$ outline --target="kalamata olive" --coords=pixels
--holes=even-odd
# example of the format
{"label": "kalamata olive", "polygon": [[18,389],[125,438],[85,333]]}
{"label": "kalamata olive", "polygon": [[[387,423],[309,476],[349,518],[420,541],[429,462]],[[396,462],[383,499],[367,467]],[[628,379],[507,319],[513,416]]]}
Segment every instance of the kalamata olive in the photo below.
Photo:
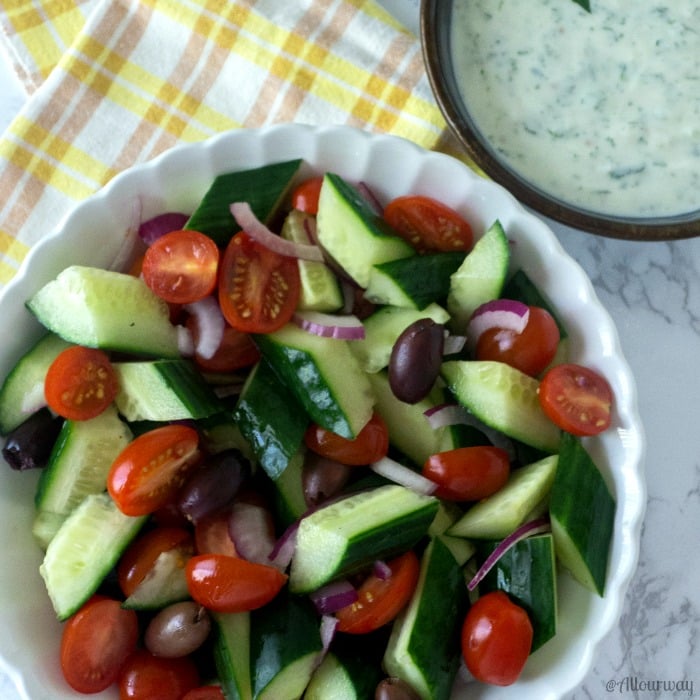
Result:
{"label": "kalamata olive", "polygon": [[409,325],[400,335],[393,346],[388,369],[389,382],[393,393],[399,400],[412,404],[421,400],[430,392],[439,373],[444,347],[444,326],[435,322],[429,318],[422,318]]}
{"label": "kalamata olive", "polygon": [[184,516],[196,524],[201,518],[225,506],[232,501],[249,474],[249,464],[237,450],[230,450],[214,456],[200,469],[196,470],[184,485],[179,494],[177,503],[180,510]]}
{"label": "kalamata olive", "polygon": [[211,619],[206,609],[195,601],[184,601],[169,605],[156,614],[149,623],[144,634],[144,643],[147,649],[155,656],[170,658],[177,658],[185,656],[193,652],[201,646],[207,638],[211,630]]}
{"label": "kalamata olive", "polygon": [[420,700],[420,696],[414,691],[408,683],[396,677],[389,677],[381,681],[377,686],[375,693],[374,700]]}
{"label": "kalamata olive", "polygon": [[309,451],[306,457],[302,472],[302,484],[306,504],[310,507],[314,506],[338,494],[346,484],[352,472],[352,467]]}
{"label": "kalamata olive", "polygon": [[8,433],[2,452],[4,458],[12,469],[19,470],[42,468],[46,465],[62,425],[62,419],[55,417],[47,408],[42,408],[13,430]]}

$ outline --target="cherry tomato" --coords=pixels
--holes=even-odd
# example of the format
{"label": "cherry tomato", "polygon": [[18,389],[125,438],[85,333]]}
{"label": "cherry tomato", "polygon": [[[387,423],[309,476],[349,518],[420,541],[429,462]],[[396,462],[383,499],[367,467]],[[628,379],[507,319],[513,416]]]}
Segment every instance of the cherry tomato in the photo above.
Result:
{"label": "cherry tomato", "polygon": [[323,176],[319,176],[308,179],[303,182],[293,191],[291,201],[292,208],[299,210],[312,215],[316,215],[318,211],[318,207],[321,188],[323,183]]}
{"label": "cherry tomato", "polygon": [[418,582],[420,567],[419,560],[414,552],[409,551],[387,562],[392,574],[384,578],[371,573],[358,590],[358,599],[335,613],[338,620],[338,631],[354,634],[365,634],[373,631],[393,620],[409,601]]}
{"label": "cherry tomato", "polygon": [[221,554],[234,557],[238,556],[235,545],[230,535],[229,528],[230,510],[223,510],[203,517],[197,521],[194,532],[195,548],[198,554]]}
{"label": "cherry tomato", "polygon": [[592,369],[576,364],[561,364],[553,367],[544,375],[539,387],[539,400],[545,414],[562,430],[578,436],[590,436],[599,434],[608,428],[611,422],[611,408],[613,400],[613,391],[606,379]]}
{"label": "cherry tomato", "polygon": [[100,414],[111,404],[119,389],[118,379],[107,355],[99,349],[76,346],[71,346],[60,353],[51,364],[46,374],[44,387],[46,402],[54,412],[65,418],[73,420],[87,420]]}
{"label": "cherry tomato", "polygon": [[367,465],[380,459],[387,455],[389,444],[388,430],[384,421],[379,414],[375,413],[354,439],[348,439],[315,424],[310,425],[305,434],[305,443],[307,447],[317,454],[334,460],[346,465]]}
{"label": "cherry tomato", "polygon": [[126,597],[130,596],[153,568],[156,561],[161,554],[177,549],[181,556],[183,570],[187,560],[194,554],[194,548],[192,536],[187,530],[177,527],[158,527],[136,538],[129,546],[123,554],[117,567],[117,576],[120,587]]}
{"label": "cherry tomato", "polygon": [[507,594],[501,591],[493,591],[479,598],[469,610],[465,618],[461,633],[462,652],[466,666],[473,676],[480,681],[501,686],[509,685],[516,681],[522,671],[530,652],[533,634],[532,624],[525,610],[511,601]]}
{"label": "cherry tomato", "polygon": [[469,251],[473,243],[473,234],[470,224],[455,210],[432,198],[419,195],[408,195],[392,200],[384,209],[384,218],[395,231],[410,243],[420,253],[439,251]]}
{"label": "cherry tomato", "polygon": [[173,658],[156,657],[144,649],[138,649],[127,661],[119,678],[119,686],[120,700],[181,700],[184,695],[200,685],[199,673],[193,661],[189,657]]}
{"label": "cherry tomato", "polygon": [[[206,372],[221,373],[233,372],[239,369],[251,366],[257,362],[260,357],[259,351],[249,334],[241,332],[227,324],[224,329],[222,340],[214,354],[206,359],[196,352],[193,358],[198,367]],[[186,321],[186,326],[192,334],[195,346],[198,344],[200,332],[199,323],[196,316],[190,315]]]}
{"label": "cherry tomato", "polygon": [[186,569],[189,592],[193,599],[213,612],[241,612],[256,609],[270,602],[279,592],[287,581],[287,576],[274,567],[252,562],[238,558],[215,554],[195,555],[189,560]]}
{"label": "cherry tomato", "polygon": [[559,329],[551,314],[541,307],[529,306],[529,321],[523,331],[519,334],[512,330],[492,328],[483,333],[477,342],[476,355],[477,360],[493,360],[503,362],[531,376],[539,375],[548,366],[555,356],[560,338]]}
{"label": "cherry tomato", "polygon": [[152,513],[171,501],[197,463],[199,455],[197,433],[193,428],[180,424],[169,424],[144,433],[136,438],[124,448],[112,464],[107,481],[108,491],[124,514],[134,516],[144,515]]}
{"label": "cherry tomato", "polygon": [[201,686],[186,693],[182,698],[182,700],[226,700],[221,686],[209,685],[207,686]]}
{"label": "cherry tomato", "polygon": [[156,295],[168,302],[178,304],[185,304],[197,301],[211,294],[216,285],[219,259],[219,251],[212,239],[202,233],[191,230],[181,230],[168,233],[155,240],[145,252],[142,267],[143,279]]}
{"label": "cherry tomato", "polygon": [[431,455],[423,466],[422,475],[439,485],[434,495],[446,500],[461,501],[476,501],[491,495],[497,491],[507,482],[510,471],[510,463],[508,453],[501,448],[490,446],[474,446],[453,449]]}
{"label": "cherry tomato", "polygon": [[219,282],[219,301],[223,315],[231,326],[245,333],[268,333],[278,329],[290,320],[298,304],[301,288],[297,259],[280,255],[258,243],[244,232],[234,235],[224,253]]}
{"label": "cherry tomato", "polygon": [[89,600],[68,620],[63,628],[60,651],[60,662],[62,671],[66,681],[73,689],[81,693],[96,693],[106,689],[116,681],[125,663],[136,647],[139,633],[137,615],[133,610],[122,609],[120,602],[100,595],[95,595]]}

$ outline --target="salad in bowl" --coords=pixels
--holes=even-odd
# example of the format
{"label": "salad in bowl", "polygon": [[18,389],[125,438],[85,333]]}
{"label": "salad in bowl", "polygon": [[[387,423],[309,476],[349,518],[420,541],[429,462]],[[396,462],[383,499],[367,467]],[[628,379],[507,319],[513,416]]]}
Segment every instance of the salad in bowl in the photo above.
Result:
{"label": "salad in bowl", "polygon": [[230,133],[179,148],[123,174],[78,207],[33,251],[0,299],[0,319],[12,332],[0,354],[0,428],[4,441],[0,516],[8,536],[8,563],[0,575],[0,660],[26,698],[153,697],[154,686],[176,698],[558,698],[578,684],[593,660],[595,647],[616,623],[635,566],[644,505],[643,442],[634,385],[613,325],[580,267],[565,253],[550,230],[496,184],[478,177],[459,161],[401,140],[344,127],[282,126]]}

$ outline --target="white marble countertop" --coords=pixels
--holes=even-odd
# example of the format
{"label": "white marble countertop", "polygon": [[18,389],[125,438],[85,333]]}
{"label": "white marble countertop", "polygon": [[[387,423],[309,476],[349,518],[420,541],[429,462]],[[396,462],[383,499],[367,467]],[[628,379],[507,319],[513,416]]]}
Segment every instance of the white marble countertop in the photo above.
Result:
{"label": "white marble countertop", "polygon": [[[549,222],[566,250],[582,265],[592,279],[599,298],[616,322],[625,355],[637,380],[640,410],[647,438],[646,472],[648,491],[648,504],[638,569],[630,587],[619,624],[597,649],[594,664],[581,686],[564,700],[602,699],[608,696],[639,699],[692,697],[700,692],[700,555],[696,537],[700,529],[700,451],[697,438],[700,391],[700,238],[677,242],[635,243],[598,237]],[[26,99],[5,62],[0,60],[0,129],[4,129]],[[413,29],[417,25],[418,0],[386,0],[382,3]],[[0,677],[0,698],[16,700],[19,696],[7,678]]]}

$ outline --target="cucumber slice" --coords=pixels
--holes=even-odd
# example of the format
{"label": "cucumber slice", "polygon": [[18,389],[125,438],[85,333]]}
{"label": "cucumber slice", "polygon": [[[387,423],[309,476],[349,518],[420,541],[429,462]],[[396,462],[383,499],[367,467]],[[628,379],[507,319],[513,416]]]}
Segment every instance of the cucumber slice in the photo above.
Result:
{"label": "cucumber slice", "polygon": [[541,408],[537,394],[539,385],[537,380],[504,363],[492,361],[449,361],[442,364],[441,375],[458,401],[486,425],[526,444],[549,453],[558,452],[561,431],[545,415]]}
{"label": "cucumber slice", "polygon": [[274,505],[276,514],[281,525],[286,528],[305,514],[308,509],[304,493],[302,475],[306,453],[306,449],[302,446],[296,454],[292,456],[286,468],[273,483],[274,493]]}
{"label": "cucumber slice", "polygon": [[446,501],[441,501],[437,514],[429,529],[428,533],[431,538],[440,537],[441,541],[450,551],[459,565],[462,566],[473,557],[476,551],[476,546],[471,540],[446,534],[446,531],[462,517],[463,513],[462,509],[455,503]]}
{"label": "cucumber slice", "polygon": [[[343,305],[344,300],[337,278],[325,264],[319,262],[298,260],[301,285],[301,293],[298,308],[302,310],[310,310],[322,312],[329,312],[339,310]],[[299,243],[307,244],[311,243],[306,230],[307,225],[315,225],[314,217],[299,210],[292,210],[286,217],[280,234],[283,238]]]}
{"label": "cucumber slice", "polygon": [[302,161],[297,159],[278,163],[275,163],[252,169],[223,174],[216,177],[186,224],[185,228],[199,231],[206,234],[220,246],[225,246],[237,229],[235,221],[230,211],[230,204],[237,201],[248,203],[256,217],[266,224],[273,218],[289,189]]}
{"label": "cucumber slice", "polygon": [[252,370],[243,388],[233,416],[243,436],[249,443],[258,462],[273,481],[279,478],[302,446],[304,434],[309,423],[308,416],[293,394],[281,383],[268,363],[263,359]]}
{"label": "cucumber slice", "polygon": [[130,596],[123,602],[122,607],[129,609],[142,610],[159,610],[169,605],[189,598],[189,593],[185,571],[186,558],[181,549],[177,547],[159,554],[152,567]]}
{"label": "cucumber slice", "polygon": [[40,568],[40,573],[45,583],[49,597],[59,620],[65,620],[76,611],[97,589],[105,577],[112,569],[122,553],[144,524],[146,517],[125,516],[107,493],[88,495],[70,514],[49,544]]}
{"label": "cucumber slice", "polygon": [[212,613],[215,624],[214,661],[219,678],[227,700],[252,700],[253,696],[250,663],[250,612],[228,614]]}
{"label": "cucumber slice", "polygon": [[349,341],[317,336],[307,332],[292,324],[288,324],[279,330],[269,334],[255,336],[255,341],[264,356],[290,391],[294,394],[312,420],[326,429],[348,438],[354,438],[369,420],[373,411],[374,398],[366,375],[348,346]]}
{"label": "cucumber slice", "polygon": [[500,221],[495,221],[474,246],[458,270],[452,275],[450,289],[447,300],[447,308],[453,320],[452,324],[454,332],[463,333],[471,316],[479,305],[499,297],[506,280],[510,259],[509,243]]}
{"label": "cucumber slice", "polygon": [[513,471],[506,485],[491,496],[475,504],[453,525],[446,530],[448,535],[479,539],[503,539],[525,522],[546,503],[554,481],[559,459],[558,455],[551,455],[543,459]]}
{"label": "cucumber slice", "polygon": [[206,418],[222,411],[225,407],[191,362],[186,359],[136,362],[118,362],[112,363],[119,381],[120,389],[114,400],[121,414],[129,421],[163,421]]}
{"label": "cucumber slice", "polygon": [[399,485],[387,485],[368,491],[361,491],[317,510],[300,521],[297,536],[296,548],[291,567],[289,582],[290,590],[295,593],[306,593],[314,590],[335,578],[357,571],[374,561],[409,549],[426,533],[437,511],[438,505],[437,499],[419,494]]}
{"label": "cucumber slice", "polygon": [[50,332],[44,336],[28,351],[20,359],[5,379],[0,390],[0,435],[6,435],[24,422],[27,418],[45,405],[44,390],[44,380],[49,367],[60,352],[70,346],[69,342]]}
{"label": "cucumber slice", "polygon": [[[557,620],[557,607],[556,564],[553,538],[551,534],[543,534],[530,537],[520,541],[503,554],[479,584],[479,595],[496,590],[503,590],[527,611],[533,626],[533,637],[531,651],[533,652],[556,634]],[[498,542],[477,543],[477,556],[480,566],[499,544]]]}
{"label": "cucumber slice", "polygon": [[375,304],[390,305],[418,309],[423,309],[431,303],[444,304],[450,289],[450,278],[465,260],[465,252],[439,252],[430,254],[409,257],[374,265],[370,272],[369,282],[364,297]]}
{"label": "cucumber slice", "polygon": [[351,343],[350,348],[357,358],[365,372],[371,373],[376,372],[388,366],[393,346],[400,335],[409,325],[422,318],[430,318],[437,323],[446,324],[449,320],[449,315],[444,308],[436,304],[430,304],[422,310],[392,306],[383,307],[364,320],[365,338]]}
{"label": "cucumber slice", "polygon": [[251,613],[250,650],[253,693],[256,700],[296,700],[302,696],[315,668],[318,664],[323,646],[321,639],[319,618],[313,605],[308,598],[293,597],[284,590],[269,604]]}
{"label": "cucumber slice", "polygon": [[336,174],[327,173],[324,177],[319,200],[319,207],[317,217],[317,235],[322,246],[363,289],[369,284],[370,272],[373,265],[411,256],[416,254],[414,249],[395,232],[361,195],[356,189]]}
{"label": "cucumber slice", "polygon": [[604,593],[609,553],[613,535],[616,504],[599,470],[579,439],[564,433],[559,459],[560,464],[552,489],[550,500],[550,514],[557,556],[563,564],[581,584],[602,597]]}
{"label": "cucumber slice", "polygon": [[45,285],[26,303],[29,309],[45,327],[70,342],[87,346],[149,356],[175,358],[180,356],[176,328],[170,323],[168,306],[151,291],[141,279],[127,274],[90,267],[72,266],[62,271],[56,278]]}
{"label": "cucumber slice", "polygon": [[423,554],[419,579],[416,590],[410,602],[394,623],[383,661],[387,674],[404,679],[423,700],[447,700],[450,696],[452,687],[460,662],[459,631],[468,606],[468,597],[465,579],[461,568],[440,538],[434,538],[430,543]]}
{"label": "cucumber slice", "polygon": [[[40,477],[35,498],[35,504],[38,512],[35,521],[38,526],[32,530],[44,550],[60,524],[86,495],[104,492],[106,486],[107,476],[114,460],[132,439],[131,430],[119,417],[114,406],[109,406],[103,413],[92,419],[84,421],[65,420],[47,466]],[[56,518],[47,518],[46,513],[52,513]],[[48,526],[52,522],[55,528],[52,532]]]}

